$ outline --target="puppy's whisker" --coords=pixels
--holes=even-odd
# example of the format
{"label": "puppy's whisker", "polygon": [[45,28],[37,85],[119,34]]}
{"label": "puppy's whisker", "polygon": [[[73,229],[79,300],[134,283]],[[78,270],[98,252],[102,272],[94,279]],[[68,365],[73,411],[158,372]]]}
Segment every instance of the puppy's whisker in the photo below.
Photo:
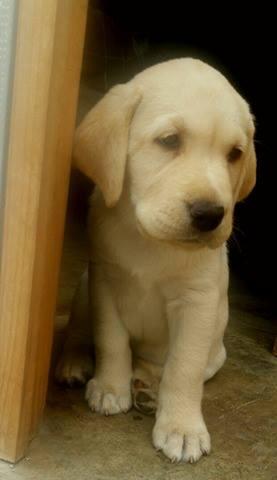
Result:
{"label": "puppy's whisker", "polygon": [[233,244],[235,248],[237,248],[238,249],[240,253],[242,253],[242,249],[240,245],[239,241],[234,231],[233,231],[231,236],[228,241],[228,243],[232,245]]}
{"label": "puppy's whisker", "polygon": [[238,233],[239,235],[240,236],[245,238],[246,237],[246,233],[239,227],[236,225],[234,225],[233,228],[233,233],[234,235]]}

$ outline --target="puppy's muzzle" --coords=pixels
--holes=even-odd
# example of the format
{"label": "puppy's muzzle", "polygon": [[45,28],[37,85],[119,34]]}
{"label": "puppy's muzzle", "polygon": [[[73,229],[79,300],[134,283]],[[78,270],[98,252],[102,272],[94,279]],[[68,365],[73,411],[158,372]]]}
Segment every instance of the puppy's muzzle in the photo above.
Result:
{"label": "puppy's muzzle", "polygon": [[196,201],[189,206],[189,211],[191,218],[191,223],[193,227],[197,230],[201,232],[208,232],[214,230],[219,226],[222,221],[225,212],[224,207],[215,203],[208,201],[204,200]]}

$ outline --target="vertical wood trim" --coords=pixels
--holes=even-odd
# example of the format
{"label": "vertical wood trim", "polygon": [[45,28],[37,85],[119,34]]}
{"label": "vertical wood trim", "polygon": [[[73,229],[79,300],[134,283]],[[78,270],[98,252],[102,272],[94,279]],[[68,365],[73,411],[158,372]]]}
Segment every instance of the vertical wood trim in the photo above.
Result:
{"label": "vertical wood trim", "polygon": [[13,95],[9,144],[0,277],[0,458],[16,462],[23,455],[29,440],[36,430],[44,406],[53,333],[53,324],[70,167],[70,160],[85,29],[87,0],[20,0]]}

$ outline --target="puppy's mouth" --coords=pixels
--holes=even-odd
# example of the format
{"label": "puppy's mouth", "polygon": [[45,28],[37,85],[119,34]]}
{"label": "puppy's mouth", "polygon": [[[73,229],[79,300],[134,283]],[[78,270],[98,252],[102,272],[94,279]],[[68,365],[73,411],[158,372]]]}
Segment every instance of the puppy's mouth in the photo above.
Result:
{"label": "puppy's mouth", "polygon": [[175,235],[171,237],[164,237],[152,234],[145,228],[141,222],[137,218],[137,228],[140,234],[145,238],[147,238],[157,242],[161,242],[181,247],[196,248],[200,248],[205,246],[200,237],[195,235],[186,237],[181,235],[179,236]]}
{"label": "puppy's mouth", "polygon": [[201,234],[201,238],[200,240],[202,244],[211,249],[215,249],[218,248],[225,243],[228,239],[231,233],[231,229],[230,231],[225,229],[223,230],[216,231],[206,234]]}
{"label": "puppy's mouth", "polygon": [[228,238],[215,232],[204,233],[194,233],[186,236],[184,235],[168,235],[166,236],[154,235],[149,232],[137,218],[137,228],[140,234],[145,238],[147,238],[157,242],[170,244],[176,246],[187,249],[195,249],[206,248],[215,249],[221,246]]}
{"label": "puppy's mouth", "polygon": [[224,237],[220,235],[214,235],[207,237],[200,235],[198,236],[200,237],[190,239],[178,240],[178,245],[182,244],[186,248],[192,248],[196,249],[203,248],[215,249],[218,248],[225,243],[228,238],[229,237]]}

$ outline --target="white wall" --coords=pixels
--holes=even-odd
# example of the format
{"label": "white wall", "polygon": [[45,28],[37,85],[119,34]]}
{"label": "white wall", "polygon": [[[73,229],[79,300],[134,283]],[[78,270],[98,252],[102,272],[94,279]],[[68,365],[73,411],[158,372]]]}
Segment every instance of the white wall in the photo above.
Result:
{"label": "white wall", "polygon": [[1,240],[2,221],[3,213],[5,177],[5,160],[6,160],[9,129],[9,123],[11,96],[14,56],[14,48],[16,32],[17,8],[18,0],[0,0],[0,242]]}

